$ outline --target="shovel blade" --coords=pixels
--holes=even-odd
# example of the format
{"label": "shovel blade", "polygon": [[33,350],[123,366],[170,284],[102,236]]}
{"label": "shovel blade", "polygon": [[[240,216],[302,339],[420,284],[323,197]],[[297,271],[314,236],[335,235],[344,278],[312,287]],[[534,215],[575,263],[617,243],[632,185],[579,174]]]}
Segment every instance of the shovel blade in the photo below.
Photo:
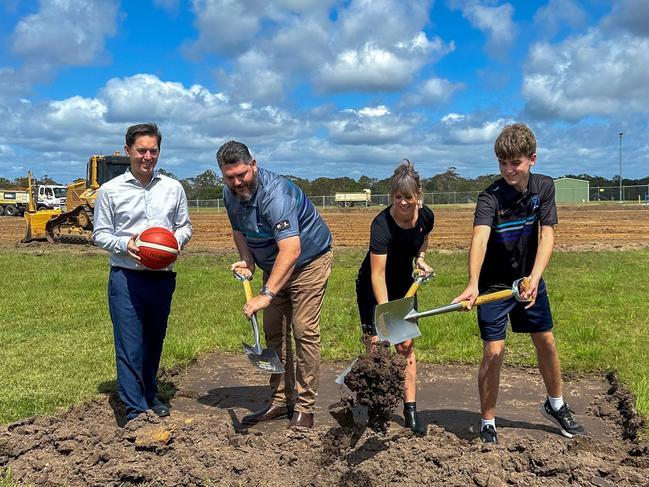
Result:
{"label": "shovel blade", "polygon": [[357,362],[358,358],[357,358],[347,367],[341,372],[335,380],[335,384],[336,383],[342,386],[347,375],[351,370],[355,363]]}
{"label": "shovel blade", "polygon": [[258,369],[264,372],[273,374],[284,373],[285,369],[282,365],[280,360],[275,351],[268,348],[262,350],[261,353],[256,353],[255,349],[244,343],[244,353],[252,365]]}
{"label": "shovel blade", "polygon": [[395,300],[376,306],[375,311],[375,323],[378,337],[382,341],[387,341],[391,344],[397,344],[417,337],[422,335],[416,322],[410,321],[404,318],[414,309],[414,296],[401,299]]}

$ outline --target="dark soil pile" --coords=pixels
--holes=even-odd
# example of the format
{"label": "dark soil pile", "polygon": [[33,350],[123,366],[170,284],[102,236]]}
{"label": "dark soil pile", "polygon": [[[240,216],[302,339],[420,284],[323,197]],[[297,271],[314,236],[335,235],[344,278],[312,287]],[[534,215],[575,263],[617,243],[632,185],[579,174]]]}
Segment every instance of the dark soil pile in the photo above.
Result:
{"label": "dark soil pile", "polygon": [[397,406],[402,401],[403,395],[406,362],[403,357],[393,352],[391,346],[387,343],[378,343],[358,358],[345,378],[344,382],[351,392],[351,396],[343,399],[340,404],[351,412],[354,419],[354,423],[358,425],[364,420],[363,416],[367,416],[367,426],[377,432],[386,432],[391,415]]}
{"label": "dark soil pile", "polygon": [[[226,381],[243,382],[252,375],[244,358],[212,356],[207,369],[191,367],[184,379],[177,377],[177,401],[170,417],[161,419],[153,415],[142,415],[122,428],[123,413],[112,396],[92,401],[54,416],[39,416],[0,427],[0,485],[7,474],[12,481],[35,485],[104,486],[140,485],[157,486],[249,485],[254,486],[351,486],[408,485],[472,486],[649,486],[649,452],[636,441],[639,422],[628,407],[634,399],[610,377],[610,388],[590,397],[587,408],[581,409],[581,419],[592,426],[592,435],[568,440],[556,434],[553,428],[539,430],[540,425],[502,420],[500,424],[501,445],[485,446],[467,429],[453,429],[453,421],[445,421],[446,428],[429,421],[426,436],[415,436],[392,417],[383,433],[367,429],[355,442],[348,429],[327,421],[321,413],[313,430],[289,431],[284,423],[271,430],[236,432],[233,418],[247,411],[225,404],[235,396],[217,396],[233,390]],[[455,366],[438,367],[429,378],[422,363],[422,382],[435,377],[451,377],[452,388],[464,396],[475,386],[472,378],[469,389],[464,389],[465,371]],[[508,369],[506,387],[522,385],[529,388],[536,374]],[[192,388],[199,385],[209,369],[220,381],[209,379],[209,393],[190,399]],[[432,404],[426,413],[442,418],[445,413],[466,414],[462,409],[449,410]],[[333,384],[334,369],[323,363],[322,371]],[[183,401],[194,403],[194,410],[182,410]],[[258,389],[246,387],[235,390],[249,394]],[[579,393],[580,383],[573,380],[571,390]],[[438,380],[435,390],[439,394],[443,385]],[[401,390],[391,392],[400,401]],[[359,364],[359,371],[373,369]],[[327,401],[323,393],[318,402]]]}
{"label": "dark soil pile", "polygon": [[[356,447],[351,447],[349,436],[340,427],[298,431],[286,430],[268,433],[237,434],[230,423],[206,417],[192,418],[176,415],[169,418],[141,417],[124,428],[117,427],[108,401],[94,401],[57,417],[38,417],[12,424],[0,430],[0,468],[10,468],[12,480],[42,485],[82,485],[113,486],[142,484],[155,485],[316,485],[320,486],[349,485],[390,485],[395,483],[455,486],[544,486],[553,485],[608,486],[619,485],[634,486],[649,485],[649,457],[636,451],[627,451],[618,444],[609,444],[585,438],[566,441],[554,434],[541,441],[525,436],[510,444],[485,447],[475,440],[464,440],[432,424],[423,439],[412,435],[392,422],[385,435],[368,431]],[[171,433],[170,441],[158,440],[149,432],[162,429]]]}

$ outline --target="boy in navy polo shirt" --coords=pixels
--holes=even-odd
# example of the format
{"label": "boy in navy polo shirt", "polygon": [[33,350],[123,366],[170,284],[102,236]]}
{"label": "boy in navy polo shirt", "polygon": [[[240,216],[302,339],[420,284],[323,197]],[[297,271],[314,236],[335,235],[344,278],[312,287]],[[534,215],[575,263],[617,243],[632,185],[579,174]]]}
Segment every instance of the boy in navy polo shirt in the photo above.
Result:
{"label": "boy in navy polo shirt", "polygon": [[514,332],[529,333],[536,349],[539,367],[547,392],[547,398],[541,408],[541,414],[558,425],[563,435],[570,438],[585,431],[573,418],[569,406],[563,401],[560,364],[552,330],[553,324],[548,297],[542,275],[551,257],[554,241],[554,226],[557,222],[554,184],[550,177],[530,173],[536,161],[536,138],[526,124],[515,124],[504,127],[494,146],[502,178],[497,180],[479,195],[475,213],[474,226],[469,259],[469,276],[467,288],[454,301],[469,300],[471,307],[478,295],[509,288],[516,279],[528,277],[531,286],[521,295],[530,302],[522,303],[512,298],[479,306],[477,315],[483,346],[483,358],[478,377],[482,421],[480,438],[483,443],[497,443],[495,416],[501,368],[504,356],[507,321],[508,315]]}

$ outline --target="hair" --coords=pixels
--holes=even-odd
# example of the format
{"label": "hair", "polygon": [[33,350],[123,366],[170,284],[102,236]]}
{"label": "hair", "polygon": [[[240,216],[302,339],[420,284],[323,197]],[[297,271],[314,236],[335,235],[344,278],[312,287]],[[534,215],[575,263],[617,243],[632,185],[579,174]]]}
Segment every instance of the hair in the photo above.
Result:
{"label": "hair", "polygon": [[223,167],[225,165],[242,163],[249,165],[252,163],[253,159],[246,145],[238,141],[230,140],[223,144],[217,151],[216,157],[219,167]]}
{"label": "hair", "polygon": [[155,136],[157,138],[158,146],[159,148],[161,145],[162,136],[158,126],[154,123],[146,123],[142,124],[138,124],[128,127],[125,137],[126,146],[130,147],[136,142],[137,137],[145,135]]}
{"label": "hair", "polygon": [[531,157],[536,151],[536,139],[531,129],[526,124],[520,123],[505,126],[496,140],[494,146],[494,150],[498,160],[510,160],[518,158],[522,156]]}
{"label": "hair", "polygon": [[412,196],[420,200],[421,200],[423,193],[419,175],[415,168],[413,163],[407,159],[404,159],[395,169],[392,177],[390,181],[390,193],[392,195],[398,192],[406,196]]}

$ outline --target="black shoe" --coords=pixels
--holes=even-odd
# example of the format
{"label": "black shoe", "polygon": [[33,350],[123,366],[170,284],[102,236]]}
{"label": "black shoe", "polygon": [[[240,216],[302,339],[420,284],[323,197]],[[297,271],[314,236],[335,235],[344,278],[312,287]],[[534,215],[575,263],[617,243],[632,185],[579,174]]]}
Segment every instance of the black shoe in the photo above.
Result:
{"label": "black shoe", "polygon": [[412,402],[413,403],[404,403],[404,412],[405,426],[418,435],[422,435],[426,433],[426,429],[420,420],[416,408],[416,403]]}
{"label": "black shoe", "polygon": [[252,426],[261,422],[290,418],[293,416],[293,406],[281,406],[270,404],[261,410],[260,410],[244,416],[241,422],[244,426]]}
{"label": "black shoe", "polygon": [[150,404],[150,408],[157,416],[161,417],[165,417],[170,416],[170,409],[155,397]]}
{"label": "black shoe", "polygon": [[481,430],[480,435],[480,439],[482,443],[493,443],[497,444],[498,442],[497,433],[495,427],[490,424],[486,424]]}
{"label": "black shoe", "polygon": [[548,399],[547,398],[541,408],[542,415],[559,426],[562,435],[568,438],[571,438],[575,435],[584,434],[584,428],[575,421],[571,413],[575,413],[570,408],[567,403],[564,403],[558,411],[554,411]]}

